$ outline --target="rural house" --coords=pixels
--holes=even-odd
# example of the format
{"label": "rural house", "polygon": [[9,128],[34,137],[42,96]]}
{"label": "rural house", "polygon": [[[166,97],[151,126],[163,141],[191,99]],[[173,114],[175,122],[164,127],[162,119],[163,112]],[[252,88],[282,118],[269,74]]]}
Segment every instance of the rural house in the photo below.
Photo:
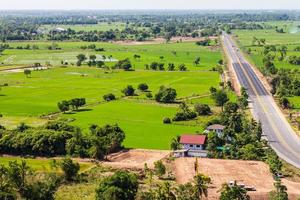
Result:
{"label": "rural house", "polygon": [[216,132],[218,136],[218,137],[222,137],[224,129],[225,129],[225,126],[218,124],[214,124],[209,126],[208,126],[204,132],[205,133],[212,132]]}
{"label": "rural house", "polygon": [[207,156],[207,152],[205,150],[206,139],[206,135],[182,135],[180,139],[180,143],[182,147],[182,150],[174,151],[174,156],[177,157],[182,157],[186,156],[195,157],[205,157]]}

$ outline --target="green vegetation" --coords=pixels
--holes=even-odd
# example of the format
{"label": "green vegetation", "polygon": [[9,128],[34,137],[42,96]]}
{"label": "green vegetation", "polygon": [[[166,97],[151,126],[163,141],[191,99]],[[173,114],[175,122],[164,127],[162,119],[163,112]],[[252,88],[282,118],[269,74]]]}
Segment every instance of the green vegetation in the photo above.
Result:
{"label": "green vegetation", "polygon": [[[298,103],[300,98],[298,90],[299,86],[299,63],[300,54],[299,47],[300,45],[298,41],[300,40],[299,21],[291,21],[286,23],[276,22],[264,23],[264,30],[235,30],[234,33],[237,37],[238,43],[247,56],[262,72],[264,74],[269,77],[270,83],[272,87],[272,93],[278,96],[278,100],[283,109],[299,109]],[[297,119],[293,119],[290,121],[297,121]],[[252,37],[252,41],[248,39]]]}

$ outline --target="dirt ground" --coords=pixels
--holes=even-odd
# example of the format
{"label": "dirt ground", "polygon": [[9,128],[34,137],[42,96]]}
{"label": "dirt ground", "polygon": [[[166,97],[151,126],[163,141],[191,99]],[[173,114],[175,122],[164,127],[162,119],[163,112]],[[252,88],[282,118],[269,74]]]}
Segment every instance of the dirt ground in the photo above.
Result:
{"label": "dirt ground", "polygon": [[[274,181],[267,165],[263,162],[251,161],[225,160],[216,159],[212,159],[198,158],[199,168],[199,172],[209,176],[212,180],[212,183],[209,188],[209,199],[218,199],[219,194],[218,190],[220,190],[222,184],[231,181],[237,181],[238,185],[240,183],[246,184],[244,185],[255,187],[256,191],[249,192],[251,199],[255,199],[259,200],[264,199],[268,199],[268,193],[274,189],[273,186]],[[179,158],[174,161],[174,172],[176,177],[176,181],[181,184],[192,180],[193,176],[195,175],[194,166],[195,158]],[[296,199],[300,197],[300,183],[293,182],[283,179],[283,184],[287,186],[289,194],[290,199]]]}
{"label": "dirt ground", "polygon": [[104,165],[113,167],[117,168],[134,169],[142,169],[144,168],[144,164],[147,163],[148,168],[153,168],[154,166],[154,162],[155,162],[166,157],[170,154],[170,151],[165,151],[147,150],[136,149],[132,150],[124,151],[109,155],[108,157],[108,161],[101,163]]}
{"label": "dirt ground", "polygon": [[[155,44],[161,44],[166,42],[166,40],[164,38],[160,37],[159,38],[155,38],[151,40],[143,41],[132,41],[130,40],[120,41],[112,42],[116,44],[127,45],[138,45]],[[170,43],[183,42],[193,42],[200,41],[206,39],[203,37],[195,37],[197,38],[189,37],[172,37],[170,41]],[[215,39],[218,37],[210,37],[210,39]]]}

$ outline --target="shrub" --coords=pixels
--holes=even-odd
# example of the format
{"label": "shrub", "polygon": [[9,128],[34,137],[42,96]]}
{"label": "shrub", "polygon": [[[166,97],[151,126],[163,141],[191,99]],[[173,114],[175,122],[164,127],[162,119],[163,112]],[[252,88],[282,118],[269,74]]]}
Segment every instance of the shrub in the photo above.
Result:
{"label": "shrub", "polygon": [[126,96],[133,96],[135,91],[135,90],[132,85],[128,85],[127,87],[122,90],[122,93]]}
{"label": "shrub", "polygon": [[195,110],[198,114],[199,115],[208,115],[212,112],[211,111],[210,107],[206,104],[195,104],[194,108]]}
{"label": "shrub", "polygon": [[104,95],[103,98],[105,101],[111,101],[116,99],[115,95],[111,93]]}
{"label": "shrub", "polygon": [[171,123],[171,119],[169,117],[165,117],[163,120],[163,123],[166,124],[170,124]]}
{"label": "shrub", "polygon": [[149,87],[148,86],[146,83],[142,83],[138,85],[138,89],[142,91],[147,91]]}
{"label": "shrub", "polygon": [[154,164],[154,170],[157,175],[160,176],[164,175],[166,172],[166,168],[162,161],[160,159],[158,162],[157,160]]}
{"label": "shrub", "polygon": [[147,98],[151,99],[153,96],[151,92],[147,92],[146,95]]}
{"label": "shrub", "polygon": [[66,181],[72,181],[76,179],[78,174],[78,172],[80,168],[79,164],[74,162],[73,161],[71,158],[64,158],[60,164],[61,168],[64,173],[64,178],[65,176]]}

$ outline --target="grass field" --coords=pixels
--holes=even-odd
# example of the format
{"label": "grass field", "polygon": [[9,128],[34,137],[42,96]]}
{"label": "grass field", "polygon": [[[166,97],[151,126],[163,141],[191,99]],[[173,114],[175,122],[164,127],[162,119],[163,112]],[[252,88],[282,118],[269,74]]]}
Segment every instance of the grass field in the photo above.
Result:
{"label": "grass field", "polygon": [[59,27],[60,28],[67,29],[69,28],[76,31],[95,31],[93,30],[102,31],[107,31],[112,29],[114,30],[116,29],[121,30],[125,29],[126,25],[125,23],[119,23],[121,22],[115,23],[104,23],[104,22],[102,23],[95,24],[89,25],[43,25],[39,28],[41,31],[45,31],[48,32],[51,30]]}
{"label": "grass field", "polygon": [[[0,56],[0,62],[3,66],[12,65],[18,65],[22,66],[31,65],[37,62],[44,64],[48,62],[55,66],[61,65],[61,61],[67,61],[70,63],[76,63],[76,56],[81,53],[85,54],[88,56],[92,54],[100,56],[104,55],[108,57],[111,55],[115,60],[119,60],[129,58],[133,64],[134,68],[139,69],[145,69],[145,64],[149,64],[154,61],[162,62],[166,65],[171,62],[175,64],[176,66],[183,63],[187,66],[189,70],[207,70],[215,67],[217,63],[222,57],[219,51],[197,46],[194,42],[181,43],[142,45],[123,45],[111,43],[98,43],[76,42],[59,42],[55,43],[63,50],[48,50],[47,47],[53,43],[50,42],[12,42],[14,43],[9,43],[11,47],[24,46],[28,44],[32,45],[36,45],[40,48],[37,50],[25,50],[9,49],[4,51],[4,55]],[[104,48],[105,52],[97,52],[89,50],[81,50],[80,47],[85,45],[89,45],[94,43],[99,48]],[[192,63],[197,57],[201,57],[201,62],[197,67]],[[141,59],[135,60],[132,56],[136,54],[140,55]],[[112,62],[107,62],[107,65],[112,65]],[[162,59],[158,58],[161,56],[165,57]],[[176,55],[175,55],[171,52],[176,52]]]}
{"label": "grass field", "polygon": [[[39,159],[14,157],[0,157],[0,165],[2,165],[6,166],[12,161],[16,161],[20,163],[23,159],[29,165],[32,170],[40,172],[62,172],[58,169],[56,169],[50,166],[52,161],[53,160],[44,158]],[[90,168],[95,165],[92,163],[79,163],[80,165],[80,170],[81,172],[86,170]]]}
{"label": "grass field", "polygon": [[[111,92],[121,97],[121,90],[130,83],[136,88],[138,84],[144,82],[148,84],[153,94],[156,93],[161,85],[171,86],[177,90],[178,98],[182,98],[199,95],[200,96],[206,96],[211,86],[218,87],[219,77],[218,72],[201,71],[179,72],[168,72],[140,71],[130,72],[116,71],[112,73],[106,73],[100,69],[84,67],[70,67],[66,68],[54,68],[49,70],[37,71],[33,71],[30,78],[26,78],[23,73],[12,73],[0,72],[0,84],[8,83],[9,86],[2,88],[1,93],[0,109],[4,117],[0,118],[0,123],[8,127],[12,127],[22,121],[26,122],[31,125],[38,125],[44,122],[39,116],[58,111],[57,104],[60,100],[82,97],[86,98],[89,105],[85,111],[69,114],[65,114],[61,117],[76,119],[73,123],[85,129],[92,124],[118,123],[126,133],[125,147],[130,147],[164,149],[169,149],[170,139],[179,134],[186,133],[194,133],[197,131],[202,131],[206,123],[209,118],[204,118],[182,124],[163,125],[162,121],[164,117],[173,117],[178,109],[178,105],[164,105],[156,103],[152,100],[146,100],[145,94],[138,92],[139,96],[107,103],[101,103],[103,95]],[[203,102],[213,105],[213,102],[204,97]],[[202,101],[202,97],[196,100]]]}
{"label": "grass field", "polygon": [[[218,72],[210,71],[222,57],[218,48],[198,47],[194,42],[163,44],[123,45],[112,43],[94,43],[99,47],[105,48],[105,52],[95,52],[91,50],[81,50],[80,46],[92,44],[84,42],[56,42],[63,50],[48,50],[47,46],[51,45],[51,42],[14,42],[9,45],[13,47],[38,44],[39,50],[19,50],[13,49],[5,50],[4,55],[0,57],[0,61],[3,62],[3,68],[19,66],[27,66],[37,62],[43,63],[49,62],[56,67],[45,70],[33,71],[28,78],[21,72],[17,73],[13,72],[0,71],[0,85],[9,84],[1,88],[0,95],[0,112],[3,116],[0,120],[0,124],[13,129],[19,122],[25,122],[34,127],[43,124],[46,120],[39,117],[58,111],[57,105],[59,101],[80,97],[86,98],[87,104],[84,111],[65,114],[61,114],[57,117],[74,119],[72,124],[80,126],[86,134],[90,125],[95,124],[103,125],[108,123],[119,124],[126,134],[124,145],[129,148],[168,149],[172,138],[183,133],[189,133],[202,132],[207,122],[215,116],[207,117],[200,117],[196,120],[166,125],[162,122],[164,117],[173,117],[178,109],[178,104],[165,105],[157,103],[153,100],[148,100],[143,92],[137,91],[138,96],[123,99],[121,90],[128,85],[133,85],[136,89],[139,83],[147,83],[153,95],[157,92],[161,85],[169,86],[177,90],[177,100],[187,100],[190,105],[196,102],[206,103],[214,107],[214,103],[209,96],[209,87],[218,87],[220,79]],[[76,57],[80,52],[89,55],[94,54],[111,56],[116,60],[130,58],[136,71],[126,72],[118,70],[109,71],[88,66],[76,67],[72,66],[60,67],[60,61],[76,62]],[[144,65],[154,61],[166,63],[173,62],[176,66],[183,63],[187,65],[188,71],[184,72],[174,71],[152,71],[144,70]],[[112,93],[116,95],[118,100],[114,102],[103,102],[102,95]],[[201,62],[198,67],[192,64],[196,57],[201,57]],[[141,55],[140,59],[134,60],[133,54]],[[230,94],[231,99],[235,101],[235,96]],[[107,62],[106,65],[113,65],[113,62]],[[163,59],[158,58],[163,55]]]}
{"label": "grass field", "polygon": [[[280,22],[271,22],[265,23],[274,27],[273,29],[261,30],[244,30],[234,31],[234,34],[238,36],[237,39],[239,41],[239,45],[245,50],[251,47],[251,54],[245,55],[260,69],[263,65],[263,54],[262,56],[263,47],[253,46],[252,44],[252,40],[254,36],[259,39],[264,38],[266,39],[266,44],[271,45],[276,45],[276,47],[280,47],[281,45],[285,45],[288,47],[287,56],[294,56],[292,55],[300,56],[300,52],[293,51],[295,47],[300,46],[300,27],[299,29],[300,22],[288,22],[284,23]],[[274,63],[277,68],[294,69],[300,69],[298,65],[293,65],[289,63],[285,60],[281,61],[278,60],[279,53],[277,53]],[[300,97],[293,97],[289,99],[294,105],[296,109],[300,109]],[[276,25],[277,26],[284,29],[285,33],[278,33],[274,30]]]}

